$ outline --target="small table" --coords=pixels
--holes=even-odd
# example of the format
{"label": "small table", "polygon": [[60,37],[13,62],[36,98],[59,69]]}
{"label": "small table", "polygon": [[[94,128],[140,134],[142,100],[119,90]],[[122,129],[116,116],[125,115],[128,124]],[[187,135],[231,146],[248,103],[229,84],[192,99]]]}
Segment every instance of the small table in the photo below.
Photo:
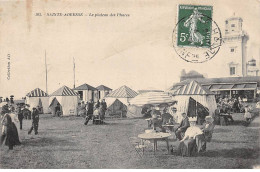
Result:
{"label": "small table", "polygon": [[166,141],[168,153],[170,154],[169,143],[168,137],[172,136],[171,135],[170,133],[165,133],[160,132],[156,133],[143,133],[138,135],[139,138],[141,138],[143,144],[143,140],[152,140],[154,143],[154,153],[156,152],[157,148],[157,141],[160,140],[164,140]]}

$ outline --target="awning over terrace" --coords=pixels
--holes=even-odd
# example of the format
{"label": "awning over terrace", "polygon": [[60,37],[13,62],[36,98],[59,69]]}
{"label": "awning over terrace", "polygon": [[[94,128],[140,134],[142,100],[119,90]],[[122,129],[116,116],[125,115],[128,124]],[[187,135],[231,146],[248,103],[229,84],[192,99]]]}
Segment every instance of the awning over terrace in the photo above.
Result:
{"label": "awning over terrace", "polygon": [[212,91],[217,91],[232,90],[256,90],[257,86],[257,83],[243,83],[241,84],[217,84],[205,85],[201,85],[205,88],[206,88],[210,89]]}

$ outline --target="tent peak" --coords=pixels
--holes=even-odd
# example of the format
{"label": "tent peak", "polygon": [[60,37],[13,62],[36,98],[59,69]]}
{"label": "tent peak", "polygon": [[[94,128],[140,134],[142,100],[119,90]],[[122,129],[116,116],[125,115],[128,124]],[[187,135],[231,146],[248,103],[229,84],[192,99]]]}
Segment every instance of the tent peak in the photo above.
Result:
{"label": "tent peak", "polygon": [[132,98],[138,95],[139,94],[127,86],[125,85],[122,86],[108,94],[106,97],[110,97],[125,98]]}
{"label": "tent peak", "polygon": [[39,88],[37,88],[33,90],[26,94],[27,97],[48,97],[49,95],[45,92]]}
{"label": "tent peak", "polygon": [[63,86],[51,94],[51,96],[77,96],[78,94],[70,88],[65,85]]}

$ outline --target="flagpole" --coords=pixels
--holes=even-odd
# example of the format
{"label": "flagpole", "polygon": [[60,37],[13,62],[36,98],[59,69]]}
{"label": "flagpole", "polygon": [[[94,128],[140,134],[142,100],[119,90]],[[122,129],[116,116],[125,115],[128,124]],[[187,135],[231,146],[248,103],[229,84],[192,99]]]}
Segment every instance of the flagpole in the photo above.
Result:
{"label": "flagpole", "polygon": [[47,68],[46,55],[46,49],[45,51],[45,64],[46,78],[46,92],[48,95],[48,89],[47,87],[48,83],[47,85],[48,79],[47,72]]}
{"label": "flagpole", "polygon": [[73,66],[74,78],[74,89],[75,87],[75,60],[73,56]]}

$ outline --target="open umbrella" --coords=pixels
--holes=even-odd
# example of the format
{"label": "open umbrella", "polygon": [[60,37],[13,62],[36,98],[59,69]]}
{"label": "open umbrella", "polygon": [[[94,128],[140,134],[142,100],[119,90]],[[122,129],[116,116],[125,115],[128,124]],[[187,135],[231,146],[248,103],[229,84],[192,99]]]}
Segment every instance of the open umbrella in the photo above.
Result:
{"label": "open umbrella", "polygon": [[130,104],[139,106],[150,105],[158,106],[159,105],[165,105],[172,104],[176,102],[177,101],[173,100],[171,96],[164,92],[145,92],[147,93],[140,94],[136,96],[136,97],[131,100],[130,99]]}

